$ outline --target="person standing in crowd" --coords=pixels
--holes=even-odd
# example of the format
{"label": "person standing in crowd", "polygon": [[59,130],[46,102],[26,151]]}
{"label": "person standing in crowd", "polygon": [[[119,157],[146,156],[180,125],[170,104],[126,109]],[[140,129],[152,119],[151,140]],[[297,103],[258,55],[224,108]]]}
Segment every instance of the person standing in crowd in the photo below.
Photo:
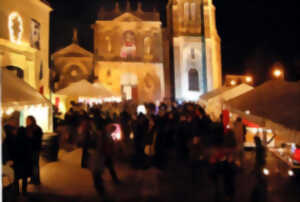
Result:
{"label": "person standing in crowd", "polygon": [[255,153],[256,151],[255,162],[254,171],[259,177],[262,173],[262,171],[264,167],[266,164],[266,150],[262,143],[261,139],[257,136],[254,137],[255,147]]}
{"label": "person standing in crowd", "polygon": [[30,184],[31,183],[36,185],[40,185],[40,175],[39,162],[41,147],[42,141],[42,137],[43,133],[41,128],[36,124],[36,121],[34,117],[32,116],[28,116],[26,120],[26,135],[32,137],[32,141],[33,163],[33,172],[32,170],[33,175],[31,178]]}
{"label": "person standing in crowd", "polygon": [[131,117],[127,110],[127,109],[126,105],[120,115],[120,120],[122,129],[124,136],[125,142],[128,142],[129,141],[130,131],[130,123]]}
{"label": "person standing in crowd", "polygon": [[244,148],[245,132],[244,125],[241,118],[239,116],[234,124],[234,133],[237,145],[236,155],[238,160],[241,167],[243,167],[244,163],[243,164],[244,152]]}
{"label": "person standing in crowd", "polygon": [[159,113],[156,119],[156,124],[157,134],[155,146],[155,153],[154,160],[155,164],[158,168],[162,169],[167,162],[165,157],[166,153],[165,142],[166,144],[166,129],[167,119],[165,110],[166,110],[164,105],[162,104],[159,108]]}
{"label": "person standing in crowd", "polygon": [[[236,143],[233,131],[228,131],[228,133],[224,135],[224,138],[222,142],[218,141],[214,143],[213,148],[211,151],[209,162],[210,164],[210,175],[215,187],[216,197],[216,202],[222,198],[222,188],[225,194],[225,198],[227,201],[231,201],[235,194],[235,178],[237,170],[234,161],[234,154],[236,147]],[[222,186],[220,186],[219,180],[223,180]]]}
{"label": "person standing in crowd", "polygon": [[103,132],[99,131],[97,131],[97,135],[93,137],[96,143],[95,147],[91,147],[89,152],[91,153],[91,157],[89,160],[89,168],[91,169],[93,177],[94,186],[98,193],[99,194],[105,197],[107,197],[106,195],[106,191],[104,186],[103,183],[102,175],[105,167],[109,169],[110,174],[115,184],[120,184],[120,181],[118,177],[114,168],[113,154],[114,152],[114,142],[112,138],[112,134],[116,129],[116,127],[112,124],[108,124]]}
{"label": "person standing in crowd", "polygon": [[88,118],[83,118],[80,123],[79,127],[78,128],[78,136],[76,141],[79,146],[82,147],[82,152],[81,167],[83,168],[87,168],[88,166],[88,161],[89,155],[88,150],[92,143],[91,130],[91,126],[89,122]]}
{"label": "person standing in crowd", "polygon": [[180,116],[177,130],[176,137],[176,150],[177,158],[180,160],[187,160],[188,158],[188,149],[187,145],[188,141],[188,130],[187,115],[184,113],[183,112]]}
{"label": "person standing in crowd", "polygon": [[149,157],[150,161],[148,161],[148,165],[151,164],[151,159],[155,154],[155,149],[156,135],[157,137],[155,122],[153,118],[154,117],[150,117],[147,131],[145,135],[145,154]]}
{"label": "person standing in crowd", "polygon": [[24,127],[20,127],[18,130],[15,150],[16,148],[16,155],[14,165],[15,175],[15,181],[14,183],[17,190],[17,195],[19,195],[19,181],[21,178],[22,182],[22,191],[23,195],[27,195],[27,178],[32,177],[33,165],[34,162],[33,157],[33,133],[28,131]]}

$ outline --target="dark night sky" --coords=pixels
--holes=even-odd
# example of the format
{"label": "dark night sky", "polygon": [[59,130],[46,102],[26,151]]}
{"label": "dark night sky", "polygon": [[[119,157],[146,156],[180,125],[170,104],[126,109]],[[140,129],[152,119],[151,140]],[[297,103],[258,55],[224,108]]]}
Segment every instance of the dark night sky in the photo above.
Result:
{"label": "dark night sky", "polygon": [[[300,30],[299,25],[300,13],[298,10],[297,1],[293,0],[281,1],[283,0],[213,0],[216,7],[217,23],[218,32],[222,40],[222,54],[223,74],[231,73],[236,74],[248,73],[253,75],[258,84],[268,78],[270,69],[275,62],[281,62],[285,67],[288,80],[300,80]],[[79,41],[80,45],[87,49],[92,51],[93,47],[93,33],[90,25],[95,22],[98,9],[101,5],[108,9],[112,9],[114,0],[74,0],[70,1],[64,0],[48,0],[54,9],[51,15],[51,35],[50,48],[51,53],[70,44],[72,37],[72,28],[76,26],[79,30]],[[144,10],[152,10],[154,5],[161,13],[162,21],[165,21],[165,6],[168,0],[142,0]],[[125,0],[120,0],[121,8],[125,6]],[[137,0],[132,0],[132,6],[136,7]]]}

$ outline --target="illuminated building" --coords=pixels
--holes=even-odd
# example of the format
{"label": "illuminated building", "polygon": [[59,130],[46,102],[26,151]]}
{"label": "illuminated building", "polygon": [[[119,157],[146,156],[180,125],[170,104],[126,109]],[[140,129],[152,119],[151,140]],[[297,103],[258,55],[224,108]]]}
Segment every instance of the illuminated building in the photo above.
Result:
{"label": "illuminated building", "polygon": [[[1,68],[6,68],[12,72],[18,77],[23,80],[39,92],[49,99],[50,98],[49,79],[49,39],[50,13],[52,9],[48,4],[43,1],[37,0],[2,0],[0,8],[0,17],[1,21],[0,26],[0,64]],[[46,131],[51,131],[51,120],[47,126],[43,127]],[[53,114],[48,110],[44,114],[47,118],[49,114]]]}
{"label": "illuminated building", "polygon": [[215,8],[211,0],[170,0],[168,4],[168,28],[170,36],[172,36],[173,55],[174,61],[175,98],[185,100],[198,100],[200,95],[217,88],[221,87],[222,83],[220,40],[216,27],[215,12]]}
{"label": "illuminated building", "polygon": [[[111,12],[100,7],[96,21],[92,26],[94,33],[94,49],[92,53],[79,46],[77,42],[77,31],[74,35],[72,44],[54,53],[53,56],[57,78],[55,86],[57,90],[67,86],[71,83],[83,79],[88,79],[102,84],[111,90],[121,95],[126,100],[134,100],[141,103],[147,101],[161,101],[166,98],[174,98],[180,100],[197,100],[203,93],[221,86],[221,68],[220,41],[215,24],[215,8],[210,0],[205,0],[203,8],[204,21],[201,25],[201,0],[170,0],[167,6],[168,20],[167,28],[163,28],[159,13],[155,9],[151,12],[142,11],[142,4],[138,3],[137,9],[133,11],[128,0],[125,10],[121,10],[117,2]],[[203,25],[205,29],[205,37],[204,44],[202,29]]]}

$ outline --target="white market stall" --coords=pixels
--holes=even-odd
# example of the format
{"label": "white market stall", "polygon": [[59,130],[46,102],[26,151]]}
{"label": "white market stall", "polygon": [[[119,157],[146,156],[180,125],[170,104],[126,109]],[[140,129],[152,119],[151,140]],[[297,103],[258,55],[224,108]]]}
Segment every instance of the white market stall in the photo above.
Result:
{"label": "white market stall", "polygon": [[104,102],[120,102],[121,100],[121,96],[111,91],[101,84],[99,83],[92,84],[90,83],[86,80],[81,80],[73,83],[66,87],[54,93],[59,96],[63,96],[67,99],[68,98],[74,98],[78,99],[79,102],[92,104],[94,103],[96,104]]}
{"label": "white market stall", "polygon": [[276,145],[288,142],[292,142],[300,145],[300,82],[288,82],[281,80],[273,80],[265,83],[249,92],[227,102],[226,105],[230,112],[234,113],[260,126],[259,130],[262,132],[267,131],[271,132],[276,135]]}
{"label": "white market stall", "polygon": [[8,70],[4,68],[0,68],[1,80],[1,116],[7,116],[11,115],[15,111],[19,111],[21,116],[20,117],[20,125],[25,125],[25,119],[29,114],[35,117],[38,124],[42,128],[44,132],[52,132],[52,114],[51,103],[42,95],[32,87],[24,81],[18,78],[14,75]]}
{"label": "white market stall", "polygon": [[206,113],[210,116],[212,120],[216,121],[219,117],[222,112],[223,108],[223,103],[229,100],[239,96],[253,89],[255,89],[251,86],[246,84],[242,84],[235,86],[231,87],[227,87],[225,86],[211,91],[206,93],[201,96],[198,102],[201,105],[205,107],[205,109]]}

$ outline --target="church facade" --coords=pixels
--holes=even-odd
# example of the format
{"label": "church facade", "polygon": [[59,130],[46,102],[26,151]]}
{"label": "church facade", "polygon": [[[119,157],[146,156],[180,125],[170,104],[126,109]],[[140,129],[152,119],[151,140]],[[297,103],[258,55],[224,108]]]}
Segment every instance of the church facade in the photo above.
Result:
{"label": "church facade", "polygon": [[208,90],[216,88],[221,85],[220,47],[220,40],[216,31],[214,13],[214,8],[211,1],[205,1],[204,10],[205,22],[205,40],[203,40],[201,17],[200,0],[170,0],[168,4],[168,28],[163,28],[159,13],[155,10],[148,12],[143,11],[140,3],[134,12],[128,2],[125,11],[121,11],[117,2],[113,11],[99,10],[97,20],[92,26],[94,33],[94,53],[82,49],[77,43],[77,32],[73,38],[73,44],[53,54],[56,72],[61,76],[55,87],[59,89],[66,86],[71,82],[82,79],[88,79],[90,74],[94,76],[94,82],[99,82],[111,90],[121,95],[124,100],[134,100],[138,102],[161,101],[168,97],[183,100],[197,100],[199,96]]}

